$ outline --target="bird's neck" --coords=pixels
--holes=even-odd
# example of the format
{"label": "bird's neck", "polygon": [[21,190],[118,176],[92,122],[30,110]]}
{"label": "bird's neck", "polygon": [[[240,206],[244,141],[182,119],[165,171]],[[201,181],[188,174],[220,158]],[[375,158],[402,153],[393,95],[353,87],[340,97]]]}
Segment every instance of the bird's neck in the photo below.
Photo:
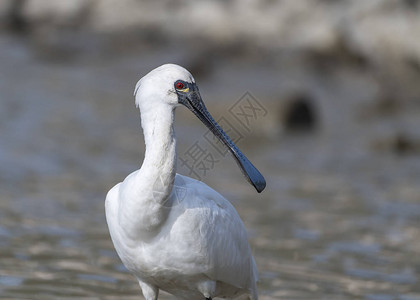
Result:
{"label": "bird's neck", "polygon": [[141,118],[146,148],[145,157],[142,165],[139,171],[127,181],[126,189],[127,195],[124,199],[125,203],[121,208],[123,212],[123,227],[133,234],[151,234],[160,228],[167,218],[170,211],[171,203],[170,195],[172,190],[176,172],[176,141],[173,127],[174,115],[174,107],[163,106],[161,107],[155,107],[149,111],[145,109],[141,111]]}
{"label": "bird's neck", "polygon": [[154,107],[153,114],[142,113],[142,124],[146,148],[145,157],[139,173],[139,180],[148,183],[148,189],[152,189],[153,199],[156,203],[165,202],[171,193],[176,172],[176,140],[173,126],[174,118],[174,108],[169,106],[163,106],[159,108]]}

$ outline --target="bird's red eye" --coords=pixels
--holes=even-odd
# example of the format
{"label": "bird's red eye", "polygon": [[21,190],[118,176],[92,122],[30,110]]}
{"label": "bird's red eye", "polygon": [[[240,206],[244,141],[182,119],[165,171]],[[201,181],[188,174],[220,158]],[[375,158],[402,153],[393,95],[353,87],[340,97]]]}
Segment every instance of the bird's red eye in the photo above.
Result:
{"label": "bird's red eye", "polygon": [[184,87],[183,83],[179,82],[177,83],[176,84],[176,88],[178,89],[182,89]]}

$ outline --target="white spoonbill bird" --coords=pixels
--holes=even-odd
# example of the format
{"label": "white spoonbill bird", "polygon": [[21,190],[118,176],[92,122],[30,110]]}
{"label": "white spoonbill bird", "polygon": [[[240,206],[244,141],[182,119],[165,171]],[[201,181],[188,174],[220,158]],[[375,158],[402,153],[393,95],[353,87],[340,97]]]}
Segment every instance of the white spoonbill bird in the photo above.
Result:
{"label": "white spoonbill bird", "polygon": [[153,70],[138,81],[134,93],[137,104],[140,110],[146,148],[145,157],[141,168],[131,174],[122,182],[113,187],[108,193],[106,199],[106,217],[111,237],[117,252],[127,269],[136,276],[146,300],[157,300],[159,288],[181,299],[246,298],[257,300],[256,282],[258,278],[256,265],[250,249],[244,225],[233,206],[225,198],[202,182],[176,173],[176,140],[173,126],[175,108],[182,105],[192,111],[224,144],[230,151],[249,182],[260,192],[265,188],[265,179],[235,145],[211,116],[204,105],[192,75],[185,68],[172,64],[165,64]]}

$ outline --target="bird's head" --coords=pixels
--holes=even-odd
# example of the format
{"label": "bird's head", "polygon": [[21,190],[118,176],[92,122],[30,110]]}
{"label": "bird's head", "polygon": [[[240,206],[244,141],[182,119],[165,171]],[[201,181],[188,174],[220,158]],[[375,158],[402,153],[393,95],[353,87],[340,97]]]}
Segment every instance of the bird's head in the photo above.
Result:
{"label": "bird's head", "polygon": [[180,105],[179,96],[183,94],[186,95],[196,89],[195,80],[189,71],[182,67],[174,64],[165,64],[151,71],[139,80],[135,88],[134,95],[136,99],[136,105],[141,108],[143,105],[152,104],[150,105],[168,104],[172,106],[176,106]]}
{"label": "bird's head", "polygon": [[154,109],[162,105],[166,107],[170,106],[175,107],[181,105],[185,106],[198,117],[217,138],[219,138],[232,154],[246,178],[255,188],[259,192],[264,190],[266,183],[264,178],[261,174],[252,164],[217,123],[209,113],[202,99],[197,86],[193,77],[185,68],[174,64],[165,64],[153,70],[140,79],[136,86],[134,94],[136,99],[136,103],[139,107],[141,111],[145,110]]}

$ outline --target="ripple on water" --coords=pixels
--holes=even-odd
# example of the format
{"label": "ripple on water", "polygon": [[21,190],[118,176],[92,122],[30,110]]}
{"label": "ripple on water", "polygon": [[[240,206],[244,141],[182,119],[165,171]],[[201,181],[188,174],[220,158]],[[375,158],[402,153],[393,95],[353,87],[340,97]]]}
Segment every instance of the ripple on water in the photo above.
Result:
{"label": "ripple on water", "polygon": [[334,242],[329,244],[327,252],[334,253],[338,252],[351,253],[365,255],[369,255],[378,253],[381,249],[381,246],[377,244],[363,244],[359,242],[355,241],[341,241],[337,242]]}
{"label": "ripple on water", "polygon": [[417,279],[414,273],[411,269],[407,269],[402,271],[398,273],[394,273],[388,274],[384,272],[369,269],[355,268],[350,268],[345,270],[346,273],[352,276],[354,276],[362,279],[366,279],[382,281],[387,281],[399,284],[413,284],[417,282]]}
{"label": "ripple on water", "polygon": [[2,285],[10,287],[18,286],[22,284],[24,280],[24,278],[11,276],[0,275],[0,285]]}
{"label": "ripple on water", "polygon": [[102,282],[115,283],[118,281],[114,278],[109,276],[94,274],[78,274],[77,277],[82,280],[97,281]]}
{"label": "ripple on water", "polygon": [[369,294],[364,298],[367,300],[420,300],[420,296],[414,295],[398,295],[380,294]]}

